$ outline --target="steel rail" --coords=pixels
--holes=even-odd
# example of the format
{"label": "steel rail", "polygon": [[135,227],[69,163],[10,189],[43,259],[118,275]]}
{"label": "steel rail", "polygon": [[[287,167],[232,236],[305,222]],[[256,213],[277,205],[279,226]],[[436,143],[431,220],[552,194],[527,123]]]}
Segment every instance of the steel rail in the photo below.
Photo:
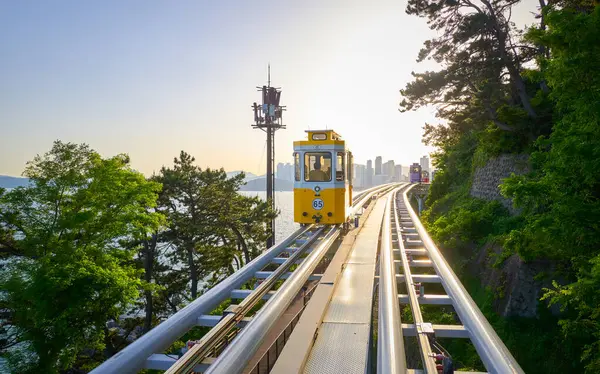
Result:
{"label": "steel rail", "polygon": [[97,367],[90,374],[134,373],[145,368],[146,359],[155,353],[163,351],[198,323],[197,318],[203,314],[207,314],[229,297],[230,292],[243,284],[253,277],[255,273],[263,268],[271,262],[273,258],[283,251],[299,237],[315,225],[308,225],[297,230],[280,243],[267,250],[233,274],[199,297],[141,337]]}
{"label": "steel rail", "polygon": [[377,341],[377,373],[388,374],[405,374],[407,369],[404,349],[397,289],[397,285],[394,262],[393,249],[391,243],[391,225],[390,221],[392,198],[395,192],[390,192],[387,197],[385,212],[383,219],[381,231],[379,272],[378,330]]}
{"label": "steel rail", "polygon": [[341,232],[340,226],[336,225],[331,228],[320,243],[283,284],[274,296],[270,298],[254,317],[242,330],[238,335],[209,367],[205,374],[215,374],[219,373],[226,374],[241,373],[245,368],[248,362],[259,348],[269,331],[291,303],[330,247]]}
{"label": "steel rail", "polygon": [[353,202],[353,206],[350,209],[350,216],[351,216],[357,213],[363,205],[365,205],[367,201],[371,199],[373,195],[379,193],[384,192],[394,187],[394,184],[387,184],[383,185],[377,186],[361,192]]}
{"label": "steel rail", "polygon": [[[389,190],[394,185],[390,184],[386,184],[384,185],[376,186],[362,192],[353,199],[353,207],[359,207],[365,204],[368,200],[372,198],[372,196],[383,191]],[[176,373],[180,372],[174,371],[170,371],[166,374]],[[189,367],[193,369],[194,365],[191,365]],[[266,305],[263,307],[267,307]]]}
{"label": "steel rail", "polygon": [[175,374],[188,373],[192,371],[196,365],[201,363],[211,351],[213,347],[231,331],[262,298],[288,270],[306,251],[314,242],[320,234],[324,231],[325,227],[321,227],[282,264],[267,278],[230,313],[224,316],[198,343],[194,345],[167,370],[165,374]]}
{"label": "steel rail", "polygon": [[[162,352],[189,330],[196,325],[198,316],[209,313],[223,301],[229,297],[231,291],[239,287],[253,277],[255,273],[270,263],[277,255],[283,251],[299,237],[315,226],[313,225],[306,225],[297,230],[280,243],[268,249],[241,269],[224,280],[160,324],[94,369],[90,374],[134,373],[145,368],[147,358],[157,352]],[[361,192],[353,201],[353,207],[364,205],[374,194],[386,189],[390,185],[380,185]],[[352,211],[353,214],[357,209]]]}
{"label": "steel rail", "polygon": [[390,185],[392,184],[384,184],[382,185],[374,186],[367,189],[362,190],[354,194],[354,190],[353,192],[354,196],[353,200],[356,200],[365,194],[369,193],[374,191],[385,187]]}
{"label": "steel rail", "polygon": [[400,217],[398,211],[397,193],[395,192],[393,197],[394,207],[393,211],[396,231],[403,270],[405,283],[414,322],[417,332],[417,340],[421,353],[424,370],[428,374],[438,374],[429,339],[426,333],[421,328],[424,322],[412,275],[401,232],[400,221]]}
{"label": "steel rail", "polygon": [[440,277],[444,288],[453,301],[452,305],[466,329],[482,361],[489,373],[494,374],[525,373],[522,369],[477,306],[446,261],[433,241],[428,234],[411,205],[407,194],[415,185],[403,191],[403,199],[413,223],[428,253],[435,271]]}

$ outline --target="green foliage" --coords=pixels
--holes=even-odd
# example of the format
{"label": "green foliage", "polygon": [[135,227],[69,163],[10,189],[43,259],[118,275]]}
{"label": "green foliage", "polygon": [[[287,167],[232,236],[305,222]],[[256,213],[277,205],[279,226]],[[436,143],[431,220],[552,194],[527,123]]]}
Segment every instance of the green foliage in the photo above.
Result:
{"label": "green foliage", "polygon": [[[197,298],[200,279],[206,280],[205,287],[209,288],[260,254],[263,244],[267,238],[266,223],[275,217],[277,212],[272,211],[268,203],[259,198],[240,195],[238,191],[243,183],[244,173],[228,179],[224,170],[202,169],[194,164],[195,158],[182,151],[179,158],[175,158],[173,168],[163,167],[158,175],[153,178],[163,184],[163,190],[160,196],[158,209],[168,217],[168,225],[160,236],[162,240],[171,243],[172,249],[165,254],[179,270],[170,273],[174,277],[186,280],[178,282],[180,288],[169,291],[181,295],[180,300]],[[187,292],[187,281],[191,282],[191,292]]]}
{"label": "green foliage", "polygon": [[[201,169],[194,165],[194,158],[183,151],[172,168],[163,168],[160,174],[149,179],[129,168],[129,158],[123,155],[105,159],[87,146],[56,142],[51,151],[29,163],[24,174],[31,179],[31,184],[8,192],[0,189],[0,257],[8,261],[0,273],[0,285],[4,291],[0,303],[4,313],[0,328],[0,353],[7,357],[13,371],[21,373],[35,372],[54,373],[70,370],[88,371],[109,356],[124,348],[131,333],[139,334],[141,325],[145,332],[202,292],[260,254],[268,234],[264,224],[277,215],[267,203],[256,197],[246,197],[237,193],[245,175],[228,178],[224,170]],[[209,329],[198,327],[190,331],[170,348],[169,352],[177,352],[186,341],[202,337]],[[228,299],[214,313],[230,305]],[[108,321],[113,321],[115,327],[107,328]],[[121,318],[126,313],[133,317]],[[137,317],[143,309],[143,318]]]}
{"label": "green foliage", "polygon": [[[540,25],[531,27],[524,35],[507,21],[507,13],[514,2],[466,1],[439,2],[426,0],[409,0],[407,13],[427,18],[432,29],[438,30],[438,38],[426,42],[419,59],[430,57],[443,64],[442,71],[414,74],[416,79],[403,90],[402,111],[430,104],[436,105],[443,125],[425,124],[424,142],[439,148],[433,159],[437,169],[423,217],[429,230],[442,246],[453,253],[462,252],[462,258],[470,258],[482,243],[493,241],[505,249],[500,259],[516,253],[526,261],[543,258],[552,260],[559,270],[557,274],[547,274],[563,280],[545,293],[544,299],[562,308],[560,325],[540,303],[540,317],[546,325],[530,320],[503,320],[488,312],[499,333],[527,372],[600,372],[600,299],[597,291],[600,287],[600,77],[597,67],[600,62],[600,6],[594,1],[557,1],[541,10]],[[501,186],[502,194],[512,199],[521,214],[512,218],[499,204],[482,202],[468,196],[473,170],[484,165],[488,159],[506,153],[530,153],[530,174],[507,178]],[[534,60],[537,66],[525,70],[520,64]],[[552,360],[552,365],[539,365],[549,356],[562,358]],[[521,44],[519,48],[507,48],[514,44]],[[479,305],[488,305],[483,297]]]}
{"label": "green foliage", "polygon": [[429,219],[431,223],[429,226],[429,232],[436,241],[446,247],[451,248],[462,248],[473,242],[480,242],[488,238],[489,235],[497,233],[499,228],[497,224],[501,217],[508,217],[509,215],[506,209],[499,203],[495,201],[491,202],[470,198],[463,198],[453,202],[452,207],[449,211],[432,221],[431,215],[425,215],[425,219]]}
{"label": "green foliage", "polygon": [[[494,310],[495,292],[488,288],[483,288],[480,284],[479,280],[465,275],[463,279],[463,283],[490,323],[514,356],[526,373],[578,373],[583,371],[583,367],[577,359],[580,353],[579,349],[580,345],[578,341],[573,339],[565,341],[560,331],[557,320],[546,307],[542,301],[538,307],[539,313],[537,318],[527,318],[521,317],[501,318]],[[460,357],[468,356],[468,352],[459,350],[455,353]]]}
{"label": "green foliage", "polygon": [[572,339],[586,337],[588,343],[582,356],[587,372],[598,372],[600,368],[600,299],[597,291],[600,287],[600,149],[600,74],[590,66],[597,66],[600,59],[600,6],[593,8],[567,8],[547,11],[548,30],[544,32],[536,31],[529,34],[531,39],[550,48],[553,57],[543,60],[545,74],[557,112],[552,134],[538,142],[538,148],[532,157],[535,161],[535,170],[530,175],[510,178],[502,187],[505,195],[514,199],[515,204],[526,212],[526,224],[522,229],[512,232],[506,245],[527,259],[545,257],[564,263],[563,278],[571,281],[565,285],[556,284],[544,297],[563,309],[564,315],[561,325],[565,338]]}
{"label": "green foliage", "polygon": [[427,105],[436,105],[438,116],[444,120],[444,126],[426,125],[425,141],[438,146],[446,139],[455,139],[470,131],[481,131],[490,126],[499,131],[496,136],[505,142],[504,147],[513,147],[512,152],[518,152],[528,145],[531,140],[549,131],[549,127],[539,125],[547,122],[548,114],[538,97],[533,98],[539,82],[532,81],[536,76],[528,77],[521,75],[522,66],[536,57],[535,49],[524,43],[516,43],[522,34],[510,21],[511,8],[515,5],[515,1],[459,0],[442,2],[429,0],[408,0],[407,13],[426,18],[431,29],[436,31],[437,37],[425,42],[424,48],[420,51],[418,61],[432,59],[442,64],[441,70],[412,74],[416,78],[402,90],[403,99],[399,106],[401,111],[411,110]]}
{"label": "green foliage", "polygon": [[148,213],[147,209],[155,205],[160,184],[146,181],[142,175],[130,169],[128,157],[122,155],[105,159],[85,145],[55,142],[52,150],[28,163],[25,174],[31,181],[30,187],[20,187],[0,195],[0,251],[11,260],[1,275],[0,286],[6,292],[1,303],[9,312],[9,320],[18,341],[26,343],[35,353],[35,359],[24,361],[11,359],[15,371],[52,373],[70,368],[84,349],[102,350],[106,335],[106,322],[112,319],[116,320],[137,297],[140,284],[139,273],[132,264],[132,252],[123,249],[118,243],[121,239],[133,238],[158,227],[162,217],[155,213]]}

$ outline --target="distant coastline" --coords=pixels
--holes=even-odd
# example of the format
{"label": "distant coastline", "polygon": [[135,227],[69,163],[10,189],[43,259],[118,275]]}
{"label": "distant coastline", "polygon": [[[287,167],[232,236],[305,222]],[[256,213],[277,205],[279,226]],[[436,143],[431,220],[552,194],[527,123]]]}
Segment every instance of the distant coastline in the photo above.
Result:
{"label": "distant coastline", "polygon": [[10,176],[0,175],[0,188],[7,188],[9,189],[19,187],[24,187],[28,185],[29,184],[29,180],[28,178],[18,177],[14,177]]}
{"label": "distant coastline", "polygon": [[[260,177],[255,179],[247,180],[245,185],[240,188],[241,191],[255,191],[259,192],[262,191],[266,191],[266,177]],[[275,178],[275,191],[293,191],[293,182],[286,180]]]}
{"label": "distant coastline", "polygon": [[[240,191],[257,192],[262,192],[266,191],[266,181],[264,176],[257,176],[251,173],[246,173],[245,184],[240,189]],[[29,178],[0,175],[0,188],[10,189],[23,186],[23,187],[27,186],[29,182]],[[291,181],[275,178],[275,191],[293,191],[293,182]],[[239,171],[227,173],[228,177],[234,176],[240,173]],[[360,189],[354,189],[357,193]]]}
{"label": "distant coastline", "polygon": [[[241,191],[266,191],[266,180],[264,176],[257,176],[251,173],[245,173],[246,175],[245,182],[247,183],[240,188]],[[25,187],[30,183],[28,178],[0,175],[0,188],[5,188],[10,189],[18,187]],[[286,180],[276,178],[275,183],[275,191],[293,191],[293,182]],[[232,177],[240,173],[239,171],[227,173],[228,177]]]}

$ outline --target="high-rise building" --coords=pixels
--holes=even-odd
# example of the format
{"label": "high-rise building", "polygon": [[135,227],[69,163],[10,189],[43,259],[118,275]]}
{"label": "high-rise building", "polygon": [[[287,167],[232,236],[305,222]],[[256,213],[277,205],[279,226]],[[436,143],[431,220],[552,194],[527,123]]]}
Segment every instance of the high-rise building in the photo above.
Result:
{"label": "high-rise building", "polygon": [[369,187],[373,186],[373,165],[372,160],[368,160],[367,162],[365,180],[365,188],[369,188]]}
{"label": "high-rise building", "polygon": [[366,166],[364,165],[358,164],[354,164],[354,171],[353,175],[354,177],[353,184],[355,188],[365,188],[366,186]]}
{"label": "high-rise building", "polygon": [[401,182],[402,182],[402,165],[398,164],[400,165],[395,165],[394,176],[394,181]]}
{"label": "high-rise building", "polygon": [[426,155],[420,158],[420,165],[422,170],[425,171],[430,172],[429,159],[430,158]]}
{"label": "high-rise building", "polygon": [[382,173],[382,158],[381,156],[377,156],[375,160],[375,175],[381,175]]}
{"label": "high-rise building", "polygon": [[383,171],[382,169],[383,174],[388,176],[389,180],[392,181],[394,177],[395,171],[395,162],[392,160],[390,160],[384,164],[383,167]]}

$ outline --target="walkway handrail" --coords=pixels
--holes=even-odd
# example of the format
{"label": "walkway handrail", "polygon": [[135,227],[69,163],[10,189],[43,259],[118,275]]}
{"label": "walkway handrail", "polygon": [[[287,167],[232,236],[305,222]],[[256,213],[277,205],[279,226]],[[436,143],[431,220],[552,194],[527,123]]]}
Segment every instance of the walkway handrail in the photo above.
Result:
{"label": "walkway handrail", "polygon": [[392,374],[404,374],[407,372],[403,341],[395,271],[394,258],[391,237],[391,225],[390,220],[391,210],[391,206],[395,192],[391,192],[388,194],[381,232],[379,288],[378,327],[377,346],[377,373]]}
{"label": "walkway handrail", "polygon": [[241,373],[260,346],[271,328],[291,303],[330,247],[333,242],[340,234],[340,226],[333,226],[319,244],[283,284],[277,292],[260,310],[219,356],[215,362],[207,369],[206,374],[222,373],[226,374]]}
{"label": "walkway handrail", "polygon": [[465,327],[481,359],[489,373],[494,374],[525,373],[522,369],[479,309],[428,234],[411,205],[407,193],[416,185],[413,185],[404,191],[403,198],[410,216],[437,273],[440,277],[444,288],[453,301],[453,306],[461,321]]}
{"label": "walkway handrail", "polygon": [[193,327],[197,325],[198,316],[209,313],[220,304],[223,300],[228,299],[231,291],[237,288],[252,278],[256,272],[260,270],[272,261],[272,259],[288,247],[297,237],[310,229],[312,225],[301,227],[279,244],[275,245],[247,264],[241,269],[224,280],[179,311],[97,367],[89,374],[135,373],[140,370],[144,369],[147,358],[155,353],[163,351]]}

